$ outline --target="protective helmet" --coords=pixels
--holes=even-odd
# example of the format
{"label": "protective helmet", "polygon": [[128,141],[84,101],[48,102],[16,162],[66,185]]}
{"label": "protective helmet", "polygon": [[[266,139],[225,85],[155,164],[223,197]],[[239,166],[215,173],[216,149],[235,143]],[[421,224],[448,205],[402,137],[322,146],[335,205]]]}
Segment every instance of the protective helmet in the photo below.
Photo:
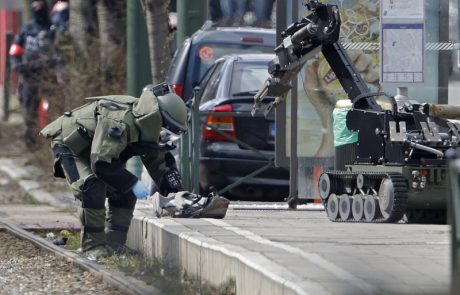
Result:
{"label": "protective helmet", "polygon": [[187,131],[187,119],[188,121],[187,112],[187,108],[184,102],[178,95],[173,92],[169,92],[159,96],[157,96],[159,107],[160,113],[162,117],[163,127],[171,132],[179,135]]}

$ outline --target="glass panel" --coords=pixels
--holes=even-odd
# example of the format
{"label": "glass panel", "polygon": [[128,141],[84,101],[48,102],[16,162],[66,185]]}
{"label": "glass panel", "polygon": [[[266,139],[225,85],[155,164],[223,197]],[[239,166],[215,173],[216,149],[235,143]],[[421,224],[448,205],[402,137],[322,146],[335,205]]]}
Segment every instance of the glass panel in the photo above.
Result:
{"label": "glass panel", "polygon": [[246,45],[230,44],[213,44],[211,45],[202,45],[197,51],[195,59],[195,63],[198,65],[194,67],[195,70],[193,74],[193,81],[198,82],[203,76],[216,59],[228,54],[255,53],[273,53],[273,47],[269,46]]}
{"label": "glass panel", "polygon": [[238,93],[249,91],[256,91],[261,88],[266,80],[269,76],[267,69],[267,63],[256,63],[258,64],[243,62],[237,62],[234,67],[232,80],[231,85],[231,95]]}

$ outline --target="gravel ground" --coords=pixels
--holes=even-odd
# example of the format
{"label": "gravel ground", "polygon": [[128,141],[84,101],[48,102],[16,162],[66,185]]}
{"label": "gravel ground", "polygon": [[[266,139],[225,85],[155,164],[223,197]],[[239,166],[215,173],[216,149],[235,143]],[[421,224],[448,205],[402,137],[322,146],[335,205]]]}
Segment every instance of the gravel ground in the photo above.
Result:
{"label": "gravel ground", "polygon": [[115,288],[106,284],[100,279],[87,272],[81,270],[68,262],[58,258],[51,254],[38,248],[26,241],[21,240],[5,232],[0,232],[0,294],[110,294],[124,294]]}
{"label": "gravel ground", "polygon": [[[102,280],[87,272],[82,271],[77,267],[62,259],[56,257],[47,251],[39,249],[29,242],[21,240],[5,232],[0,231],[0,295],[33,294],[123,294],[115,288],[106,284]],[[0,173],[0,208],[2,204],[18,204],[23,203],[26,197],[24,192],[19,188],[17,184],[9,180],[4,174]]]}

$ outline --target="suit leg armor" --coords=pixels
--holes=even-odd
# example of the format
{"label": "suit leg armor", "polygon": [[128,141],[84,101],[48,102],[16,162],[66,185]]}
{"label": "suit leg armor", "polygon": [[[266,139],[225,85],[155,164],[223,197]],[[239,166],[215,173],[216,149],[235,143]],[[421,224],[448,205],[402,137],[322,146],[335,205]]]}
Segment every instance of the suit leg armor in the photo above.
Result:
{"label": "suit leg armor", "polygon": [[136,199],[132,193],[125,193],[127,194],[119,195],[115,194],[109,195],[108,202],[109,207],[107,214],[106,227],[105,231],[109,248],[115,252],[123,252],[125,249],[125,244],[131,220],[132,220],[134,208],[136,203]]}
{"label": "suit leg armor", "polygon": [[58,163],[61,166],[65,176],[76,198],[80,199],[82,207],[79,210],[79,215],[82,226],[81,231],[81,247],[84,254],[96,256],[107,256],[108,253],[105,247],[106,243],[106,236],[104,231],[105,215],[105,207],[106,185],[101,181],[95,177],[91,170],[89,161],[84,158],[77,157],[71,154],[69,150],[62,146],[56,145],[52,148]]}
{"label": "suit leg armor", "polygon": [[81,215],[82,228],[81,243],[83,252],[101,247],[105,247],[106,242],[106,238],[104,230],[105,216],[105,200],[106,188],[105,184],[94,176],[91,176],[86,178],[81,188],[82,213]]}

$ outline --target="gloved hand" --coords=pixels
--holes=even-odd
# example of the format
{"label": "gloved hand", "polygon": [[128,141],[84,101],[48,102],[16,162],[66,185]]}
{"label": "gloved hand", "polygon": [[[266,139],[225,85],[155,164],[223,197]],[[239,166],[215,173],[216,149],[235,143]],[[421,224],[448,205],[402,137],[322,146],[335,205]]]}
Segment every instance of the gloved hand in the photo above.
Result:
{"label": "gloved hand", "polygon": [[137,181],[137,182],[132,189],[133,194],[134,194],[137,199],[145,199],[149,196],[150,192],[148,188],[143,185],[141,181]]}
{"label": "gloved hand", "polygon": [[170,193],[174,192],[183,191],[182,180],[181,176],[178,170],[174,168],[173,168],[168,171],[168,172],[164,174],[163,178],[159,186],[159,190],[162,195],[166,196]]}

